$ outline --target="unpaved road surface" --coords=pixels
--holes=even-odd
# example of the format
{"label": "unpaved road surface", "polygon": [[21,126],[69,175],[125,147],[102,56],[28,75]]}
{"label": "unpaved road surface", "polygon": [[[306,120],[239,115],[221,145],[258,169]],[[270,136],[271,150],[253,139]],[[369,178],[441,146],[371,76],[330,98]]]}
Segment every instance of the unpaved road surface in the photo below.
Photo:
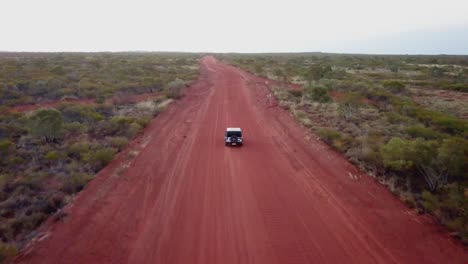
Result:
{"label": "unpaved road surface", "polygon": [[[150,124],[142,135],[101,172],[75,200],[64,220],[49,225],[44,232],[16,261],[22,263],[195,263],[203,264],[258,263],[468,263],[467,251],[460,243],[452,239],[427,216],[418,216],[372,178],[361,173],[343,158],[323,144],[296,123],[288,112],[276,106],[264,80],[219,62],[212,57],[205,57],[201,63],[201,79],[187,90],[187,96],[173,104]],[[229,126],[240,126],[245,132],[245,146],[237,148],[223,146],[224,129]]]}

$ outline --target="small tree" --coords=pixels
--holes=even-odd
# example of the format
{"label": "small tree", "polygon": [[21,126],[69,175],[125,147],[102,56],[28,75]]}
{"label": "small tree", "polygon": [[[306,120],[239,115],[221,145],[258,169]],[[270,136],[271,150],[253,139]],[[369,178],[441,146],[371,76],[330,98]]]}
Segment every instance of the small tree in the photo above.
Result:
{"label": "small tree", "polygon": [[47,142],[53,142],[57,140],[57,138],[61,135],[63,122],[63,118],[62,113],[54,109],[39,109],[31,118],[31,130],[33,135],[37,137],[44,137]]}
{"label": "small tree", "polygon": [[468,175],[466,174],[468,167],[468,145],[467,141],[462,138],[453,137],[455,138],[444,139],[438,151],[437,159],[440,164],[447,172],[449,176],[459,176],[463,177]]}
{"label": "small tree", "polygon": [[462,175],[464,169],[466,157],[465,151],[467,150],[466,143],[461,139],[446,139],[441,142],[433,140],[426,140],[419,138],[413,141],[397,138],[392,138],[388,143],[381,148],[382,159],[385,167],[398,171],[405,172],[415,169],[420,175],[424,177],[430,191],[434,191],[442,185],[446,184],[450,176]]}
{"label": "small tree", "polygon": [[392,169],[398,171],[404,171],[409,169],[413,166],[413,162],[408,159],[408,155],[409,151],[408,147],[410,142],[401,138],[394,137],[385,145],[381,149],[381,154],[383,161],[384,166]]}
{"label": "small tree", "polygon": [[409,144],[408,145],[410,150],[407,154],[407,156],[413,163],[415,167],[419,172],[425,179],[430,191],[434,191],[442,184],[446,184],[448,176],[448,172],[445,167],[438,158],[438,145],[439,145],[437,141],[427,141],[421,138],[419,138]]}

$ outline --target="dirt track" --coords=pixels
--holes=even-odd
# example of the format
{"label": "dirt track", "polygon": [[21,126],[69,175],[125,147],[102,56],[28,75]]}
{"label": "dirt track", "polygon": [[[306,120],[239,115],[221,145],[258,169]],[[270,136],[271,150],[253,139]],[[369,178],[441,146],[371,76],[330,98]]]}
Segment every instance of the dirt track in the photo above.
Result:
{"label": "dirt track", "polygon": [[[98,175],[76,199],[67,218],[48,227],[47,232],[20,257],[17,262],[36,263],[246,263],[468,263],[468,254],[465,248],[446,234],[428,217],[418,216],[369,176],[360,173],[342,157],[321,143],[297,124],[289,114],[271,101],[265,81],[221,63],[210,57],[205,57],[201,64],[202,78],[187,91],[183,99],[173,104],[149,125],[144,134]],[[245,145],[240,148],[225,147],[223,143],[224,129],[229,126],[241,126],[245,132]]]}

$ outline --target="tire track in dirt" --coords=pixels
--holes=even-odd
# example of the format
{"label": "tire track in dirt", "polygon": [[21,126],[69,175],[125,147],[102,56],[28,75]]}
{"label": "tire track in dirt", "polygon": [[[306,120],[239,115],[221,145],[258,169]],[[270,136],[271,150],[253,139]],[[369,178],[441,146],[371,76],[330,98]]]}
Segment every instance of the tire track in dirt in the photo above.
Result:
{"label": "tire track in dirt", "polygon": [[[468,263],[467,249],[450,237],[428,217],[408,214],[408,208],[375,180],[360,172],[340,155],[329,148],[297,123],[289,113],[275,104],[265,80],[219,62],[209,56],[201,59],[201,79],[189,88],[184,98],[170,105],[168,109],[151,122],[142,136],[133,142],[81,192],[68,210],[70,215],[64,221],[42,227],[50,236],[33,245],[17,259],[18,263],[216,263]],[[245,145],[240,148],[225,147],[223,140],[224,129],[229,126],[241,126],[245,133]],[[128,163],[126,155],[132,151],[139,152],[134,160]],[[124,163],[130,166],[116,178],[115,172]]]}

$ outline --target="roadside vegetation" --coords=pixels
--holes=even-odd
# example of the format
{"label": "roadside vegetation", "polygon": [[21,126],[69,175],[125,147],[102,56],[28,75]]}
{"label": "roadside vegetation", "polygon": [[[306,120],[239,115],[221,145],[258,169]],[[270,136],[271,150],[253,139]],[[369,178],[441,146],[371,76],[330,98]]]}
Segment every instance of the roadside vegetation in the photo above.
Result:
{"label": "roadside vegetation", "polygon": [[[430,213],[464,242],[468,244],[468,56],[392,56],[346,55],[311,53],[307,54],[274,54],[250,55],[234,54],[217,56],[227,62],[257,75],[279,81],[273,91],[281,107],[287,109],[306,127],[310,128],[325,142],[344,155],[352,162],[374,176],[407,204],[421,213]],[[297,83],[299,88],[285,88],[289,86],[280,83]]]}
{"label": "roadside vegetation", "polygon": [[[104,167],[112,160],[115,155],[173,100],[183,96],[183,88],[198,77],[198,55],[163,53],[136,53],[56,54],[4,53],[0,55],[0,243],[0,262],[11,257],[32,238],[36,235],[35,231],[44,220],[64,206]],[[17,105],[58,102],[53,108],[42,108],[26,112],[13,111],[13,107]],[[148,93],[152,95],[137,101],[125,100],[129,97]],[[93,103],[85,104],[73,103],[70,99],[93,99]],[[56,213],[57,219],[64,216]]]}

